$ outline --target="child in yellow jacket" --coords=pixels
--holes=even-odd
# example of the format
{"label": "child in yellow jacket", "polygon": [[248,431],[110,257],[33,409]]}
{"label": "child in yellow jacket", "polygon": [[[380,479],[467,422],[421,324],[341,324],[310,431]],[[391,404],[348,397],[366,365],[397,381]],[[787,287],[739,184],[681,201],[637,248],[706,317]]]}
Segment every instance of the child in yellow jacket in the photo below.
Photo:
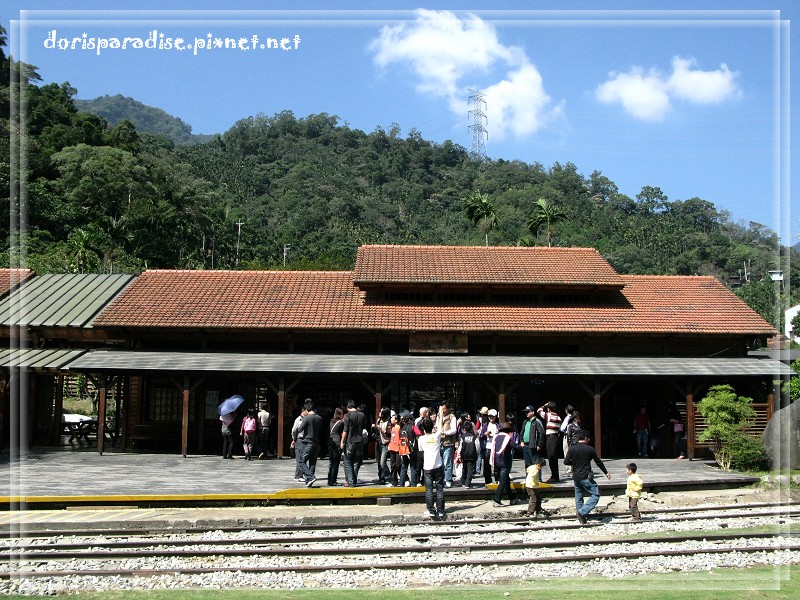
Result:
{"label": "child in yellow jacket", "polygon": [[643,488],[643,481],[637,473],[637,464],[631,463],[626,466],[628,476],[627,480],[626,495],[629,500],[629,508],[633,520],[641,520],[641,516],[638,507],[638,501]]}

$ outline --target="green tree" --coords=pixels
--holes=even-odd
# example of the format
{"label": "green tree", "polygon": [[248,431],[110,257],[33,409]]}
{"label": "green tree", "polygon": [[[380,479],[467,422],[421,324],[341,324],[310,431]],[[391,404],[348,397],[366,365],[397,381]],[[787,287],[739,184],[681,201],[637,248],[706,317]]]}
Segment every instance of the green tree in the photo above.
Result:
{"label": "green tree", "polygon": [[566,218],[566,214],[554,203],[550,202],[544,198],[538,198],[534,207],[534,212],[527,222],[526,225],[533,235],[537,235],[541,228],[544,227],[548,247],[552,246],[552,239],[555,225]]}
{"label": "green tree", "polygon": [[488,247],[488,233],[498,227],[498,221],[494,206],[491,202],[488,195],[478,192],[474,192],[464,200],[463,209],[468,219],[475,225],[480,227],[481,231],[485,236],[485,243]]}
{"label": "green tree", "polygon": [[752,422],[756,414],[752,406],[752,399],[748,397],[738,396],[730,384],[711,386],[706,396],[698,403],[697,408],[706,421],[706,428],[700,436],[700,441],[710,441],[717,462],[723,469],[729,470],[735,458],[734,449],[746,446],[750,444],[741,438],[746,437],[745,430]]}

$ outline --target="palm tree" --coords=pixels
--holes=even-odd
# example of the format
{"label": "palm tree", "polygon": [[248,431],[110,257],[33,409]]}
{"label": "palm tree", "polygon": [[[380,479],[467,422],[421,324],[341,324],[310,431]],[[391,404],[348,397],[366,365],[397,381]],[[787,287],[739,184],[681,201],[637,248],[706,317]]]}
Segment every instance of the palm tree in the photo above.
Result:
{"label": "palm tree", "polygon": [[485,236],[486,247],[488,245],[488,232],[498,228],[498,222],[494,207],[490,201],[488,195],[477,192],[473,192],[469,197],[464,200],[463,209],[467,217],[474,225],[478,225]]}
{"label": "palm tree", "polygon": [[554,227],[557,222],[566,218],[566,214],[555,204],[543,198],[539,198],[536,202],[534,209],[534,213],[528,221],[526,225],[533,235],[537,235],[540,229],[544,226],[546,231],[547,244],[549,248],[552,243],[552,236]]}

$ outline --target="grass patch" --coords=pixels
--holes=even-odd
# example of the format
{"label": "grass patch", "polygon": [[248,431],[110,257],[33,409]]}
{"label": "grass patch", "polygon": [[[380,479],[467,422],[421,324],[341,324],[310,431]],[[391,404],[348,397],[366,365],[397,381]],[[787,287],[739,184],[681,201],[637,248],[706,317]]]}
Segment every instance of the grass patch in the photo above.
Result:
{"label": "grass patch", "polygon": [[73,413],[88,416],[96,416],[92,402],[90,398],[70,397],[65,396],[63,400],[63,413]]}
{"label": "grass patch", "polygon": [[[580,566],[575,567],[575,575],[569,578],[544,579],[533,582],[513,582],[488,586],[447,586],[407,590],[398,588],[370,590],[339,589],[335,590],[153,590],[137,592],[103,592],[74,595],[69,597],[90,600],[330,600],[342,598],[349,600],[464,600],[469,598],[523,600],[545,597],[549,600],[617,600],[622,596],[637,600],[717,600],[721,598],[787,600],[800,597],[800,565],[777,567],[761,567],[746,569],[723,569],[700,572],[687,572],[645,575],[616,580],[580,577]],[[20,599],[32,596],[9,596]]]}

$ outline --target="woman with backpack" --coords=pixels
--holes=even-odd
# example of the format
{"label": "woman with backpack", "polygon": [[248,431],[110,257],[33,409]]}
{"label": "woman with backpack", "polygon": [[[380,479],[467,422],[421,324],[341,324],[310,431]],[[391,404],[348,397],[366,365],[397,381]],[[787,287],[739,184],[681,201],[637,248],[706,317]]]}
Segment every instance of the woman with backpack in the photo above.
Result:
{"label": "woman with backpack", "polygon": [[416,486],[418,482],[417,455],[417,436],[415,431],[413,415],[409,414],[402,417],[398,453],[401,464],[400,468],[399,485],[407,487],[412,486]]}
{"label": "woman with backpack", "polygon": [[458,459],[463,464],[461,479],[462,487],[471,488],[479,451],[480,442],[476,434],[473,429],[473,425],[471,421],[463,421],[460,434],[458,452]]}

